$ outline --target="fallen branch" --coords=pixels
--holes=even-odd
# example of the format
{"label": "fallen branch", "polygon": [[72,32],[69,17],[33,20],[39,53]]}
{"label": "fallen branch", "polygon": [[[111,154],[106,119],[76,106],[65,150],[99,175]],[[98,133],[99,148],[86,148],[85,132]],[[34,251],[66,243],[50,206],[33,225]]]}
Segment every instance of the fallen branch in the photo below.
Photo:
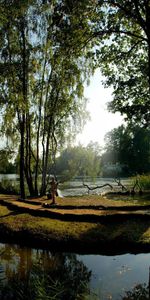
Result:
{"label": "fallen branch", "polygon": [[83,182],[83,186],[86,187],[87,187],[88,191],[88,195],[90,190],[91,191],[99,188],[99,189],[104,187],[107,186],[109,186],[112,190],[113,188],[113,186],[111,184],[107,183],[103,185],[99,186],[91,187],[86,184]]}

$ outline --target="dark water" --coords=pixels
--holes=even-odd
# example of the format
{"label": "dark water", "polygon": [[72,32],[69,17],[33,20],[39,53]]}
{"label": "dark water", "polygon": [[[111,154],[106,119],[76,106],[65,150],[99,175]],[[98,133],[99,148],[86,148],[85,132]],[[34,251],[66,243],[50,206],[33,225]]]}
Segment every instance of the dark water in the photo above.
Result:
{"label": "dark water", "polygon": [[148,287],[149,277],[150,254],[137,254],[139,255],[128,254],[113,256],[91,255],[79,255],[70,253],[58,253],[42,250],[38,250],[26,248],[22,248],[16,245],[0,244],[0,299],[14,299],[18,300],[25,299],[31,300],[64,299],[68,300],[73,299],[98,299],[103,300],[112,299],[116,300],[123,299],[149,299],[149,291]]}

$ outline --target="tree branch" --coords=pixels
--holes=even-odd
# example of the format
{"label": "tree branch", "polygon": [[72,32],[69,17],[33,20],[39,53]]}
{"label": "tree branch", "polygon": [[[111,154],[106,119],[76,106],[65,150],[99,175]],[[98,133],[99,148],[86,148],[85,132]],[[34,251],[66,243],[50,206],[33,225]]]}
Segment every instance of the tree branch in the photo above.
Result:
{"label": "tree branch", "polygon": [[119,186],[122,188],[122,192],[123,190],[128,191],[126,187],[122,184],[120,178],[117,180],[116,178],[115,181],[118,185]]}
{"label": "tree branch", "polygon": [[[33,159],[34,157],[35,162],[37,162],[37,160],[32,149],[31,148],[31,152]],[[42,173],[42,170],[40,166],[39,167],[39,168]]]}
{"label": "tree branch", "polygon": [[99,186],[91,187],[86,184],[85,185],[83,181],[83,186],[88,188],[88,193],[89,195],[89,191],[96,190],[94,189],[102,188],[106,186],[109,186],[112,190],[113,188],[113,186],[111,184],[107,183],[103,185]]}
{"label": "tree branch", "polygon": [[144,19],[142,17],[140,13],[138,5],[139,5],[139,1],[137,0],[133,0],[135,6],[137,17],[137,21],[140,21],[137,23],[139,23],[142,28],[143,28],[144,32],[146,32],[146,23]]}
{"label": "tree branch", "polygon": [[108,29],[110,30],[104,30],[98,31],[94,33],[93,34],[93,38],[99,36],[108,35],[106,34],[110,35],[114,33],[115,34],[119,34],[117,35],[122,34],[127,35],[131,37],[134,37],[147,42],[148,40],[148,39],[143,37],[143,36],[138,35],[130,31],[118,30],[112,29]]}
{"label": "tree branch", "polygon": [[127,8],[128,2],[130,6],[131,3],[126,1],[124,2],[124,6],[119,3],[112,0],[110,1],[105,1],[105,3],[109,4],[107,5],[112,4],[114,6],[115,6],[121,10],[129,17],[132,19],[133,17],[137,22],[138,20],[138,25],[139,23],[145,32],[145,22],[140,13],[138,7],[138,0],[133,0],[134,4],[137,14],[137,17],[133,12],[132,14],[132,10]]}

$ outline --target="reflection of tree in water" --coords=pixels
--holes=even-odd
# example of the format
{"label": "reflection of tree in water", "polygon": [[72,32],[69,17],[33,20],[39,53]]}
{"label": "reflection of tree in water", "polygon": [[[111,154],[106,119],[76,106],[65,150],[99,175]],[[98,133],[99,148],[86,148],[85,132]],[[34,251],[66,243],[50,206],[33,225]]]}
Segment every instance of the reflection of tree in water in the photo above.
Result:
{"label": "reflection of tree in water", "polygon": [[125,300],[150,300],[149,287],[149,285],[148,287],[145,283],[143,284],[139,284],[134,287],[131,291],[126,291],[124,296],[120,299]]}
{"label": "reflection of tree in water", "polygon": [[[89,292],[88,285],[91,277],[91,273],[83,263],[78,260],[75,254],[54,254],[47,251],[31,251],[23,251],[18,246],[11,251],[9,251],[6,258],[5,250],[1,256],[1,265],[4,269],[3,278],[5,274],[5,280],[0,280],[0,300],[34,300],[65,299],[69,300],[78,299],[84,299]],[[10,266],[13,263],[15,267]],[[14,263],[16,259],[16,266]]]}

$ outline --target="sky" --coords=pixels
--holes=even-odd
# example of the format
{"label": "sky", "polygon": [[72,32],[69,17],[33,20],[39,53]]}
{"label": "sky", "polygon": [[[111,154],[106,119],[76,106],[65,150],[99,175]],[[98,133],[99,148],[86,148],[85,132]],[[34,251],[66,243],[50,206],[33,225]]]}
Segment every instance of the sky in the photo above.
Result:
{"label": "sky", "polygon": [[104,137],[106,133],[117,127],[123,123],[123,117],[118,113],[113,114],[107,111],[107,103],[112,100],[112,89],[110,88],[104,88],[104,87],[101,82],[103,78],[102,77],[99,70],[96,70],[96,71],[93,77],[91,78],[90,85],[85,87],[85,91],[84,93],[86,98],[88,98],[87,110],[90,112],[90,116],[91,120],[87,122],[87,123],[84,127],[82,133],[78,134],[76,140],[77,143],[81,143],[82,145],[86,146],[90,141],[97,142],[102,146],[104,146]]}

